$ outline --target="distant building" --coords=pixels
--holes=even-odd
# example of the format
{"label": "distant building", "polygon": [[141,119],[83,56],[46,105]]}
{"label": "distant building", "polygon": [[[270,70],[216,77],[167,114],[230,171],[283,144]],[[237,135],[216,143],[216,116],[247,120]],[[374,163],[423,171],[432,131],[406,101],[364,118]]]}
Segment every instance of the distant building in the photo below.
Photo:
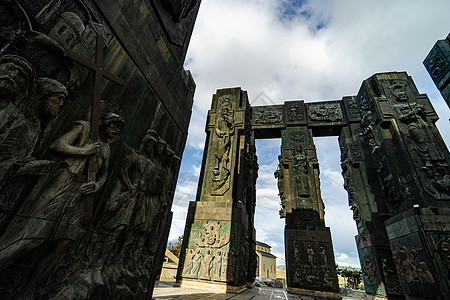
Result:
{"label": "distant building", "polygon": [[270,253],[271,246],[267,244],[260,242],[256,241],[257,266],[257,271],[256,276],[257,278],[272,279],[277,279],[276,256]]}
{"label": "distant building", "polygon": [[177,273],[178,264],[179,262],[179,258],[172,253],[172,252],[167,249],[165,251],[165,255],[163,264],[162,269],[159,280],[164,281],[174,281]]}

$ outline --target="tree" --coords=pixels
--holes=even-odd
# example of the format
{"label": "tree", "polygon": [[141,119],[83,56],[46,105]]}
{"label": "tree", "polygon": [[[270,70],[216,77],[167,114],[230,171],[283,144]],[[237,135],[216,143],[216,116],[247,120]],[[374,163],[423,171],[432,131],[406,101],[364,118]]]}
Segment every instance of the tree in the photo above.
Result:
{"label": "tree", "polygon": [[170,241],[167,247],[168,249],[168,250],[172,252],[175,256],[180,257],[181,250],[183,238],[183,236],[179,236],[176,242],[171,243]]}

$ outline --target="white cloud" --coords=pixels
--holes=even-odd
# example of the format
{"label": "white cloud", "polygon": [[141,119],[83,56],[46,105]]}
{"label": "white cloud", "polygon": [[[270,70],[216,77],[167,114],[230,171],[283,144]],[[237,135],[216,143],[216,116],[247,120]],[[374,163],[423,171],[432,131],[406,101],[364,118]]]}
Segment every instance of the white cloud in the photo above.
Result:
{"label": "white cloud", "polygon": [[[259,94],[264,93],[270,103],[281,103],[285,100],[303,99],[307,101],[328,100],[338,100],[347,95],[356,95],[363,80],[378,72],[395,71],[407,71],[413,78],[420,92],[427,93],[441,118],[437,124],[446,142],[450,141],[449,110],[421,63],[436,41],[447,36],[450,23],[448,16],[450,5],[449,0],[417,1],[364,0],[356,1],[346,0],[308,1],[298,10],[308,12],[304,15],[280,21],[280,3],[290,2],[285,0],[218,0],[202,2],[187,56],[185,67],[191,70],[197,85],[193,113],[190,125],[187,150],[184,154],[180,177],[173,207],[174,217],[171,234],[175,239],[184,226],[188,201],[194,200],[197,187],[196,179],[199,173],[205,137],[204,128],[213,93],[220,88],[239,86],[248,91],[251,104]],[[358,261],[354,239],[356,228],[347,204],[347,196],[342,187],[339,162],[339,151],[336,137],[324,138],[315,138],[321,170],[322,197],[326,205],[326,224],[331,227],[337,262],[357,265]],[[258,239],[272,245],[273,253],[283,253],[283,234],[284,222],[278,218],[279,201],[276,181],[273,177],[281,144],[280,139],[256,142],[260,165],[258,184],[258,199],[255,220]],[[324,28],[317,29],[317,25],[322,23]]]}

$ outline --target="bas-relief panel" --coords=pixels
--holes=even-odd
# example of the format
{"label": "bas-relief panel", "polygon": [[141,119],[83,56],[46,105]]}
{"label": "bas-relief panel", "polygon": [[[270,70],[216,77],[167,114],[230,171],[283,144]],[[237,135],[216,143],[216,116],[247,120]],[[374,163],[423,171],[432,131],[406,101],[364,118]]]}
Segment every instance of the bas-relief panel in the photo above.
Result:
{"label": "bas-relief panel", "polygon": [[[110,43],[108,48],[123,52],[122,56],[113,51],[105,54],[106,63],[120,56],[115,65],[118,76],[129,75],[127,79],[140,86],[125,81],[125,88],[107,85],[104,94],[109,100],[100,106],[100,141],[90,140],[91,125],[87,112],[90,102],[92,86],[85,79],[90,73],[61,54],[60,47],[72,50],[87,58],[94,54],[91,39],[104,32],[100,23],[94,23],[84,14],[77,15],[73,10],[54,19],[54,25],[49,25],[49,35],[32,32],[23,27],[12,30],[2,25],[2,55],[0,59],[0,74],[12,78],[1,82],[1,131],[1,167],[7,176],[0,179],[0,186],[3,192],[1,219],[3,230],[0,238],[3,246],[0,250],[2,289],[3,297],[20,291],[27,297],[34,297],[39,288],[39,297],[65,296],[87,297],[94,289],[107,293],[106,286],[115,286],[116,280],[122,280],[133,295],[144,295],[155,265],[155,254],[163,229],[171,201],[168,188],[174,186],[175,176],[180,160],[162,136],[169,136],[170,126],[165,125],[160,128],[147,116],[148,124],[131,125],[137,114],[136,109],[141,104],[141,111],[154,112],[158,100],[154,94],[144,94],[150,88],[118,44]],[[6,0],[3,6],[4,14],[24,19],[23,12]],[[28,258],[20,263],[31,269],[28,280],[20,280],[22,275],[17,264],[23,254]],[[85,28],[73,37],[69,27],[75,24]],[[57,1],[61,10],[69,3],[75,7],[79,2]],[[28,35],[32,38],[30,43],[25,43],[21,38]],[[53,10],[50,16],[39,21],[50,22]],[[44,152],[45,159],[34,159]],[[117,273],[118,267],[128,272]],[[142,94],[136,95],[136,90],[142,90]],[[129,145],[119,139],[119,134]],[[77,7],[86,13],[85,7]],[[117,294],[127,292],[116,290]]]}
{"label": "bas-relief panel", "polygon": [[289,256],[293,263],[289,271],[291,273],[289,277],[291,281],[290,286],[314,290],[327,291],[336,291],[337,284],[335,272],[329,264],[334,261],[334,255],[332,255],[331,250],[328,243],[324,243],[312,241],[291,240],[290,245]]}
{"label": "bas-relief panel", "polygon": [[307,104],[308,117],[310,121],[315,122],[338,122],[343,121],[343,116],[341,106],[339,103],[324,103],[318,104]]}
{"label": "bas-relief panel", "polygon": [[396,80],[388,80],[381,83],[392,111],[387,114],[384,112],[385,117],[395,117],[400,131],[421,181],[424,190],[436,199],[442,200],[446,200],[450,199],[449,187],[450,185],[450,175],[448,172],[448,158],[445,154],[441,140],[437,138],[439,134],[434,123],[436,116],[434,111],[426,97],[418,97],[410,86],[408,81],[398,79]]}
{"label": "bas-relief panel", "polygon": [[256,106],[252,108],[253,115],[252,116],[252,122],[253,126],[259,126],[280,125],[284,125],[283,116],[283,105],[273,105],[271,106]]}
{"label": "bas-relief panel", "polygon": [[232,223],[228,221],[214,221],[195,221],[192,225],[188,244],[186,250],[182,274],[183,277],[197,279],[204,279],[218,281],[224,281],[233,282],[235,278],[235,268],[236,250],[231,246],[230,241],[236,235],[232,234]]}
{"label": "bas-relief panel", "polygon": [[433,299],[440,299],[436,283],[436,279],[432,273],[433,265],[428,255],[424,249],[419,233],[415,232],[392,240],[390,240],[392,252],[392,258],[395,264],[400,282],[405,292],[409,295],[417,297],[427,297]]}

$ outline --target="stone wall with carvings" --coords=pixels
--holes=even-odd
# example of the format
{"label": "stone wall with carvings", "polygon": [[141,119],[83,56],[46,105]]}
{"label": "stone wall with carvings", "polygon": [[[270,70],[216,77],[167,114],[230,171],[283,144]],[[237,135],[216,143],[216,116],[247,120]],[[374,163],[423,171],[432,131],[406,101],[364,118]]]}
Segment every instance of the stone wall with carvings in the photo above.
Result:
{"label": "stone wall with carvings", "polygon": [[256,182],[258,167],[255,146],[254,135],[250,128],[251,112],[246,92],[238,88],[218,90],[213,97],[211,109],[208,114],[206,129],[207,136],[204,156],[198,188],[197,199],[190,204],[184,236],[188,237],[183,241],[181,258],[176,281],[182,286],[198,288],[206,287],[222,291],[238,291],[245,288],[247,283],[252,283],[255,278],[256,263],[254,217],[256,201]]}
{"label": "stone wall with carvings", "polygon": [[444,99],[450,108],[450,33],[446,39],[438,40],[429,53],[425,59],[423,63],[435,84],[440,91]]}
{"label": "stone wall with carvings", "polygon": [[129,298],[144,299],[150,294],[162,261],[172,214],[170,210],[181,156],[184,148],[195,86],[191,75],[182,69],[184,56],[200,1],[171,1],[174,6],[182,5],[179,22],[184,22],[183,43],[177,46],[169,44],[161,11],[148,2],[128,4],[126,10],[119,9],[125,5],[119,1],[60,0],[50,1],[5,0],[0,2],[2,17],[0,21],[0,190],[0,298],[90,298],[94,299]]}

